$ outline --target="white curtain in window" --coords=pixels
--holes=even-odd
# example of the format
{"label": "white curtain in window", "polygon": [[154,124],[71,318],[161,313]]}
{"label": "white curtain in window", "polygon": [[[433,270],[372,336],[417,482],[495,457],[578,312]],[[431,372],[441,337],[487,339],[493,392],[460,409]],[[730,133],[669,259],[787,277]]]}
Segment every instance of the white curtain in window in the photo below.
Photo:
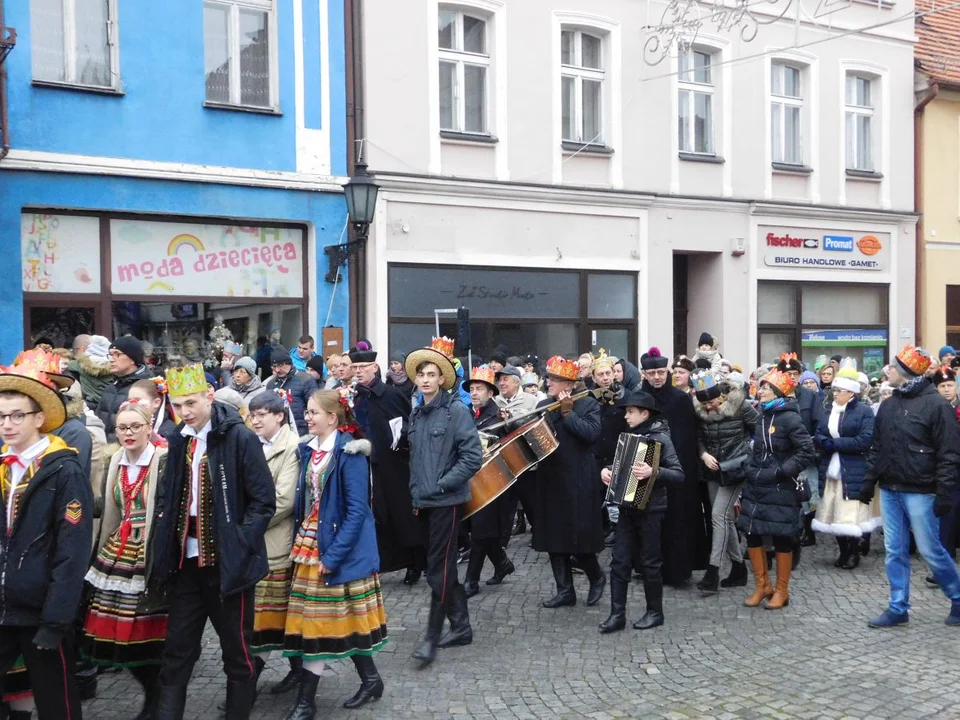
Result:
{"label": "white curtain in window", "polygon": [[243,9],[239,11],[240,83],[240,104],[262,107],[268,107],[270,103],[268,13],[255,10]]}
{"label": "white curtain in window", "polygon": [[204,7],[204,49],[206,84],[206,100],[210,102],[230,103],[229,77],[230,73],[229,8],[223,5],[207,4]]}
{"label": "white curtain in window", "polygon": [[103,86],[111,86],[110,67],[110,48],[108,42],[109,0],[75,0],[75,43],[77,82],[88,85]]}
{"label": "white curtain in window", "polygon": [[62,0],[32,0],[30,7],[32,72],[34,79],[57,82],[67,81],[66,72],[66,61],[64,47],[63,14]]}

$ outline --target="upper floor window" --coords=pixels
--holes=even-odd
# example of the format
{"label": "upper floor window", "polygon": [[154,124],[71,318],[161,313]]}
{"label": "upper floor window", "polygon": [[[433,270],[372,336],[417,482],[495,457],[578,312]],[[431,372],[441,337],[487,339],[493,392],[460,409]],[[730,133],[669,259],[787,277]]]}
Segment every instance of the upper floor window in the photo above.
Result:
{"label": "upper floor window", "polygon": [[488,133],[487,110],[487,77],[490,64],[486,21],[463,12],[450,9],[439,9],[439,84],[440,128],[447,131],[482,134]]}
{"label": "upper floor window", "polygon": [[273,76],[271,38],[273,32],[274,16],[273,0],[207,0],[204,5],[205,100],[210,103],[267,108],[276,106],[276,82]]}
{"label": "upper floor window", "polygon": [[772,156],[773,162],[799,165],[803,164],[802,145],[802,123],[801,116],[803,104],[800,69],[783,63],[773,63],[771,67],[771,122]]}
{"label": "upper floor window", "polygon": [[679,55],[678,62],[679,114],[679,148],[680,152],[714,154],[713,129],[713,101],[716,88],[713,79],[713,56],[707,51],[693,49]]}
{"label": "upper floor window", "polygon": [[101,88],[116,88],[118,84],[115,47],[115,0],[31,0],[31,42],[32,74],[35,81],[73,84]]}
{"label": "upper floor window", "polygon": [[603,58],[603,42],[601,38],[583,31],[570,29],[561,31],[561,69],[562,137],[563,141],[591,144],[604,144],[603,133],[603,83],[604,79]]}
{"label": "upper floor window", "polygon": [[875,109],[873,99],[873,78],[851,73],[846,75],[845,102],[846,148],[846,168],[853,170],[874,171],[872,140]]}

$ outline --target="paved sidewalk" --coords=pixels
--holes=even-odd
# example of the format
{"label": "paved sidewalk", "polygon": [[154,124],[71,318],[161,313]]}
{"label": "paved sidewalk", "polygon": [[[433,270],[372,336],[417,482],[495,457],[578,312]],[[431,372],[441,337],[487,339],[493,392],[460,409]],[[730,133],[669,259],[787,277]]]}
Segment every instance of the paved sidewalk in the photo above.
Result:
{"label": "paved sidewalk", "polygon": [[[528,549],[529,535],[512,539],[509,551],[518,571],[497,589],[481,584],[481,594],[469,601],[475,637],[473,646],[441,651],[437,663],[420,672],[409,657],[423,632],[428,607],[426,583],[409,588],[401,583],[402,573],[383,576],[391,642],[375,659],[387,686],[383,699],[358,711],[345,711],[340,705],[360,685],[351,662],[340,662],[327,669],[318,691],[319,718],[615,718],[898,718],[960,718],[960,629],[943,625],[950,604],[940,592],[924,586],[925,569],[918,559],[913,560],[911,624],[885,631],[867,629],[866,620],[884,609],[888,597],[881,549],[875,549],[854,572],[835,569],[836,543],[821,538],[794,575],[789,608],[778,612],[742,607],[742,600],[750,590],[739,588],[705,599],[694,588],[665,591],[666,626],[643,633],[631,629],[601,637],[596,627],[609,611],[608,594],[597,608],[585,608],[586,580],[576,575],[580,606],[546,611],[538,603],[554,590],[547,558]],[[208,627],[202,658],[194,673],[188,703],[187,718],[215,718],[225,689],[216,637]],[[135,717],[142,701],[139,686],[127,673],[101,675],[98,699],[84,704],[84,717],[107,720]],[[295,692],[278,698],[264,691],[285,674],[286,661],[272,658],[261,679],[261,693],[253,718],[282,720],[295,700]],[[628,623],[643,614],[642,587],[631,584]],[[493,573],[488,563],[482,579]],[[601,560],[608,567],[609,552]]]}

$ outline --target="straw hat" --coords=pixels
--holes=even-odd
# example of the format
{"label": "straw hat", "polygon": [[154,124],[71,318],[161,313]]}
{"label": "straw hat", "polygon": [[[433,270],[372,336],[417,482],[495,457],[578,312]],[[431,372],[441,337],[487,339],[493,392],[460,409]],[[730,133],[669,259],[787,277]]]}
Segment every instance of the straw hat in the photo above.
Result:
{"label": "straw hat", "polygon": [[66,408],[59,389],[68,388],[74,383],[73,379],[52,370],[59,370],[60,357],[37,349],[20,354],[11,367],[0,367],[0,392],[16,392],[28,396],[38,404],[45,418],[39,432],[47,433],[61,426],[66,421]]}
{"label": "straw hat", "polygon": [[443,376],[442,389],[448,391],[456,385],[456,371],[450,359],[444,353],[427,347],[415,350],[408,354],[405,360],[405,370],[408,377],[415,378],[417,367],[425,362],[433,363],[439,368]]}

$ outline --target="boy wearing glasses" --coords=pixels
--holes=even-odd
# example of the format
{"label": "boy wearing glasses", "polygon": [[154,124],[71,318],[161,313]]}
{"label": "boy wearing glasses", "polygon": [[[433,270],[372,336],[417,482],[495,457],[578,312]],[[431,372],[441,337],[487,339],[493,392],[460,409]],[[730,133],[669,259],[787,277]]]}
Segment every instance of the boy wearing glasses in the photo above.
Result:
{"label": "boy wearing glasses", "polygon": [[256,682],[263,665],[253,661],[250,649],[254,619],[254,586],[269,572],[264,535],[276,506],[275,486],[259,438],[245,426],[239,414],[229,405],[215,402],[201,364],[166,371],[169,395],[182,423],[169,440],[168,458],[162,482],[157,490],[156,507],[147,572],[148,592],[169,590],[170,611],[160,674],[156,718],[177,720],[183,716],[189,679],[200,652],[204,625],[209,617],[219,636],[227,683],[226,718],[247,719],[256,694]]}
{"label": "boy wearing glasses", "polygon": [[66,408],[56,387],[71,384],[71,379],[59,374],[59,358],[37,349],[21,355],[14,367],[0,369],[0,432],[3,440],[0,482],[2,505],[0,512],[0,696],[3,692],[7,673],[22,654],[41,720],[69,717],[81,718],[80,698],[74,678],[75,659],[72,626],[77,613],[92,540],[92,496],[89,481],[77,459],[77,452],[51,433],[66,420]]}

